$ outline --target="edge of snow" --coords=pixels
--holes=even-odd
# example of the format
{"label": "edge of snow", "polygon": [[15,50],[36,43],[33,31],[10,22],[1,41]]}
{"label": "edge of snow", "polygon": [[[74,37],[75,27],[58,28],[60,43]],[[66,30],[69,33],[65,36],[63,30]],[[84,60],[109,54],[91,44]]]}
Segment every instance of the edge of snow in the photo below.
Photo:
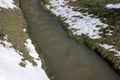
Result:
{"label": "edge of snow", "polygon": [[107,4],[105,7],[109,9],[120,9],[120,3],[116,3],[118,4]]}
{"label": "edge of snow", "polygon": [[[14,3],[14,1],[12,0],[0,0],[0,8],[10,9],[18,8]],[[0,9],[0,10],[1,10],[2,9]]]}
{"label": "edge of snow", "polygon": [[0,80],[50,80],[47,76],[47,75],[43,69],[42,68],[42,64],[37,52],[36,51],[34,45],[33,45],[31,40],[29,39],[25,40],[27,41],[26,46],[28,50],[30,55],[33,57],[35,58],[33,59],[37,62],[37,66],[33,66],[32,63],[31,63],[27,61],[25,61],[26,65],[26,67],[23,67],[18,64],[20,63],[22,58],[24,58],[19,54],[22,54],[18,51],[17,51],[13,48],[11,43],[9,42],[8,41],[6,36],[4,41],[0,40],[0,44],[1,42],[0,47]]}
{"label": "edge of snow", "polygon": [[70,26],[67,28],[72,29],[73,34],[77,35],[81,35],[84,34],[88,36],[89,38],[93,39],[97,39],[101,38],[100,34],[103,32],[98,31],[102,28],[106,28],[108,25],[103,23],[98,19],[100,18],[94,18],[90,17],[92,16],[92,14],[88,14],[86,11],[86,13],[82,13],[74,10],[75,8],[76,7],[68,6],[67,4],[69,0],[52,0],[54,1],[50,1],[49,4],[46,5],[46,8],[50,10],[57,16],[59,16],[63,18],[64,20],[65,18],[64,22],[68,24]]}

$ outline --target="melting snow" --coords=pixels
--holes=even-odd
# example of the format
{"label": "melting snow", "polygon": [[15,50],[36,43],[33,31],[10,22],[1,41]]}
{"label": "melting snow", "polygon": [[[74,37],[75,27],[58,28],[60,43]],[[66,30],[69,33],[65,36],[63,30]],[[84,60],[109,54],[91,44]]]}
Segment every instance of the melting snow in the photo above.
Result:
{"label": "melting snow", "polygon": [[14,5],[14,1],[12,0],[0,0],[0,7],[3,8],[10,9],[8,8],[13,9],[18,7]]}
{"label": "melting snow", "polygon": [[120,9],[120,3],[116,4],[108,4],[107,3],[106,8],[111,9]]}
{"label": "melting snow", "polygon": [[23,28],[23,32],[26,32],[26,30],[27,29]]}
{"label": "melting snow", "polygon": [[108,26],[108,25],[103,23],[98,19],[100,18],[94,18],[90,17],[93,15],[88,15],[88,13],[82,13],[74,10],[74,7],[70,6],[67,5],[68,1],[66,0],[52,0],[48,5],[47,3],[46,7],[53,12],[56,16],[60,16],[61,17],[65,20],[64,22],[68,24],[69,24],[69,29],[72,29],[73,30],[73,34],[79,35],[84,34],[85,34],[91,38],[94,39],[98,39],[102,37],[98,34],[102,34],[101,33],[99,30],[102,28],[104,28]]}
{"label": "melting snow", "polygon": [[112,51],[116,53],[118,53],[114,55],[120,57],[120,51],[119,51],[115,49],[114,49],[113,45],[104,44],[100,44],[100,46],[110,51]]}
{"label": "melting snow", "polygon": [[100,44],[100,46],[105,48],[106,49],[112,49],[114,47],[112,45],[104,44]]}
{"label": "melting snow", "polygon": [[39,56],[35,49],[34,45],[32,43],[31,39],[27,39],[25,45],[28,51],[30,56],[37,59],[38,57],[39,59]]}
{"label": "melting snow", "polygon": [[[0,44],[0,80],[49,80],[49,79],[46,74],[44,70],[42,68],[42,64],[40,59],[37,58],[39,58],[37,52],[36,53],[35,48],[32,43],[30,39],[25,40],[27,41],[26,46],[28,49],[32,57],[34,57],[36,62],[37,62],[37,66],[33,66],[30,62],[26,61],[26,67],[22,67],[18,64],[20,63],[22,58],[23,58],[19,53],[18,51],[17,53],[15,49],[11,47],[13,45],[7,41],[8,40],[0,41],[0,43],[4,43],[2,44]],[[4,44],[6,45],[3,45]]]}

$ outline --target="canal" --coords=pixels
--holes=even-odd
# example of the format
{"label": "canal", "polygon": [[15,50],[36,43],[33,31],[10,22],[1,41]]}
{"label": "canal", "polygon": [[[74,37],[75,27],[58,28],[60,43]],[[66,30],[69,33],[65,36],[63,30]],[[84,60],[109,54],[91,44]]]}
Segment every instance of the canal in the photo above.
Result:
{"label": "canal", "polygon": [[29,26],[28,25],[29,31],[29,33],[32,39],[45,53],[46,59],[56,79],[57,80],[120,80],[120,78],[116,72],[102,59],[93,51],[85,46],[76,42],[75,40],[69,38],[67,33],[64,29],[62,25],[58,22],[56,18],[53,17],[48,13],[41,7],[40,6],[40,2],[43,0],[21,0],[21,7],[23,11],[25,18]]}

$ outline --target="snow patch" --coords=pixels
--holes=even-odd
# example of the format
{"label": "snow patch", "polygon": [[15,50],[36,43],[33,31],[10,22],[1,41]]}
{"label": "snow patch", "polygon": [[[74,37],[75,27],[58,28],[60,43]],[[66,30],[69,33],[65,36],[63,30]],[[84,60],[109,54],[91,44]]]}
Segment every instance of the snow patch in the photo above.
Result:
{"label": "snow patch", "polygon": [[113,47],[113,45],[104,44],[100,44],[100,46],[105,48],[106,49],[112,49]]}
{"label": "snow patch", "polygon": [[14,5],[14,1],[12,0],[0,0],[0,7],[2,8],[11,9],[18,8],[16,7],[18,6]]}
{"label": "snow patch", "polygon": [[101,38],[100,34],[102,33],[99,31],[101,28],[105,28],[109,25],[103,23],[98,19],[100,18],[94,18],[90,17],[93,15],[89,15],[86,11],[86,13],[82,13],[74,10],[75,8],[76,7],[69,6],[67,5],[68,1],[69,0],[56,0],[52,1],[48,4],[45,6],[50,10],[57,16],[59,16],[63,18],[64,22],[68,24],[69,26],[68,28],[72,30],[73,34],[77,35],[81,35],[84,34],[88,36],[93,39],[97,39]]}
{"label": "snow patch", "polygon": [[106,8],[111,9],[120,9],[120,3],[116,4],[108,4],[107,3]]}
{"label": "snow patch", "polygon": [[118,53],[114,55],[120,57],[120,51],[119,51],[115,49],[114,49],[113,45],[104,44],[100,44],[100,46],[110,51],[112,51],[116,53]]}
{"label": "snow patch", "polygon": [[28,51],[30,56],[37,59],[38,57],[39,59],[39,56],[35,49],[34,45],[32,43],[31,39],[27,39],[25,45]]}
{"label": "snow patch", "polygon": [[26,32],[26,29],[24,27],[23,32]]}
{"label": "snow patch", "polygon": [[[37,59],[36,62],[37,62],[37,66],[33,66],[32,63],[31,63],[27,61],[25,61],[26,63],[26,67],[22,67],[18,64],[22,61],[21,60],[23,57],[17,52],[16,51],[13,47],[10,47],[13,45],[6,40],[2,41],[0,39],[0,43],[4,43],[2,44],[0,44],[0,80],[49,80],[49,79],[46,74],[44,70],[42,68],[42,64],[40,58],[39,60]],[[30,39],[27,39],[27,41],[26,45],[29,50],[31,55],[35,58],[38,58],[39,58],[37,52],[35,50],[34,46],[32,44]]]}

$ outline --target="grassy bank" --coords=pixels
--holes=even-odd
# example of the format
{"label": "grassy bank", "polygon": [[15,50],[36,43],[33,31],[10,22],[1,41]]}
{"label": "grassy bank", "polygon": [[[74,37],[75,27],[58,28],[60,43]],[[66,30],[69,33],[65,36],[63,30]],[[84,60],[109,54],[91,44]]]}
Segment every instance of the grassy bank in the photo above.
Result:
{"label": "grassy bank", "polygon": [[[76,0],[75,2],[71,2],[70,0],[69,5],[71,5],[77,7],[79,7],[88,8],[87,12],[91,14],[94,14],[93,18],[94,16],[98,16],[102,22],[106,23],[106,24],[110,25],[110,26],[104,29],[101,29],[102,32],[104,32],[100,35],[103,37],[98,40],[95,40],[87,38],[87,39],[83,37],[82,39],[84,39],[84,43],[91,48],[98,51],[100,54],[101,56],[102,54],[103,58],[107,59],[117,71],[120,71],[120,61],[119,57],[115,56],[116,53],[113,51],[108,51],[108,50],[103,48],[99,46],[100,43],[104,43],[106,44],[113,45],[115,49],[119,51],[120,49],[120,31],[119,33],[120,29],[120,9],[106,9],[105,6],[106,4],[110,4],[110,3],[114,4],[116,3],[120,3],[120,1],[118,0],[90,0],[92,1],[86,0]],[[107,34],[110,29],[112,31],[112,35],[105,35]],[[81,39],[81,36],[77,36],[76,38],[78,41],[82,41],[78,39]]]}
{"label": "grassy bank", "polygon": [[[19,9],[13,9],[15,10],[8,9],[10,10],[6,9],[3,8],[1,12],[0,10],[0,24],[1,22],[0,26],[2,34],[4,34],[8,36],[8,40],[14,45],[12,46],[16,48],[15,49],[19,51],[24,53],[22,56],[25,58],[21,60],[23,60],[23,61],[27,60],[34,64],[36,63],[32,60],[32,58],[28,55],[28,51],[26,49],[24,44],[29,37],[27,33],[22,30],[25,28],[27,28],[27,26],[21,10]],[[15,0],[17,5],[18,3],[19,5],[19,1],[17,0]],[[23,62],[22,65],[23,67]],[[25,64],[24,65],[25,67]]]}
{"label": "grassy bank", "polygon": [[[13,9],[8,9],[2,8],[0,12],[0,39],[4,39],[3,38],[6,34],[8,37],[8,41],[12,43],[13,47],[17,50],[15,51],[19,51],[23,53],[24,54],[20,54],[22,57],[23,55],[23,58],[21,62],[19,64],[24,67],[26,66],[25,60],[27,60],[33,64],[35,66],[37,65],[35,61],[33,59],[29,54],[27,50],[25,44],[26,42],[27,41],[25,40],[30,38],[28,34],[28,32],[24,32],[23,28],[24,29],[27,29],[27,24],[23,16],[23,14],[21,10],[22,9],[17,9],[11,10]],[[16,4],[19,8],[19,0],[15,0],[15,6]]]}

